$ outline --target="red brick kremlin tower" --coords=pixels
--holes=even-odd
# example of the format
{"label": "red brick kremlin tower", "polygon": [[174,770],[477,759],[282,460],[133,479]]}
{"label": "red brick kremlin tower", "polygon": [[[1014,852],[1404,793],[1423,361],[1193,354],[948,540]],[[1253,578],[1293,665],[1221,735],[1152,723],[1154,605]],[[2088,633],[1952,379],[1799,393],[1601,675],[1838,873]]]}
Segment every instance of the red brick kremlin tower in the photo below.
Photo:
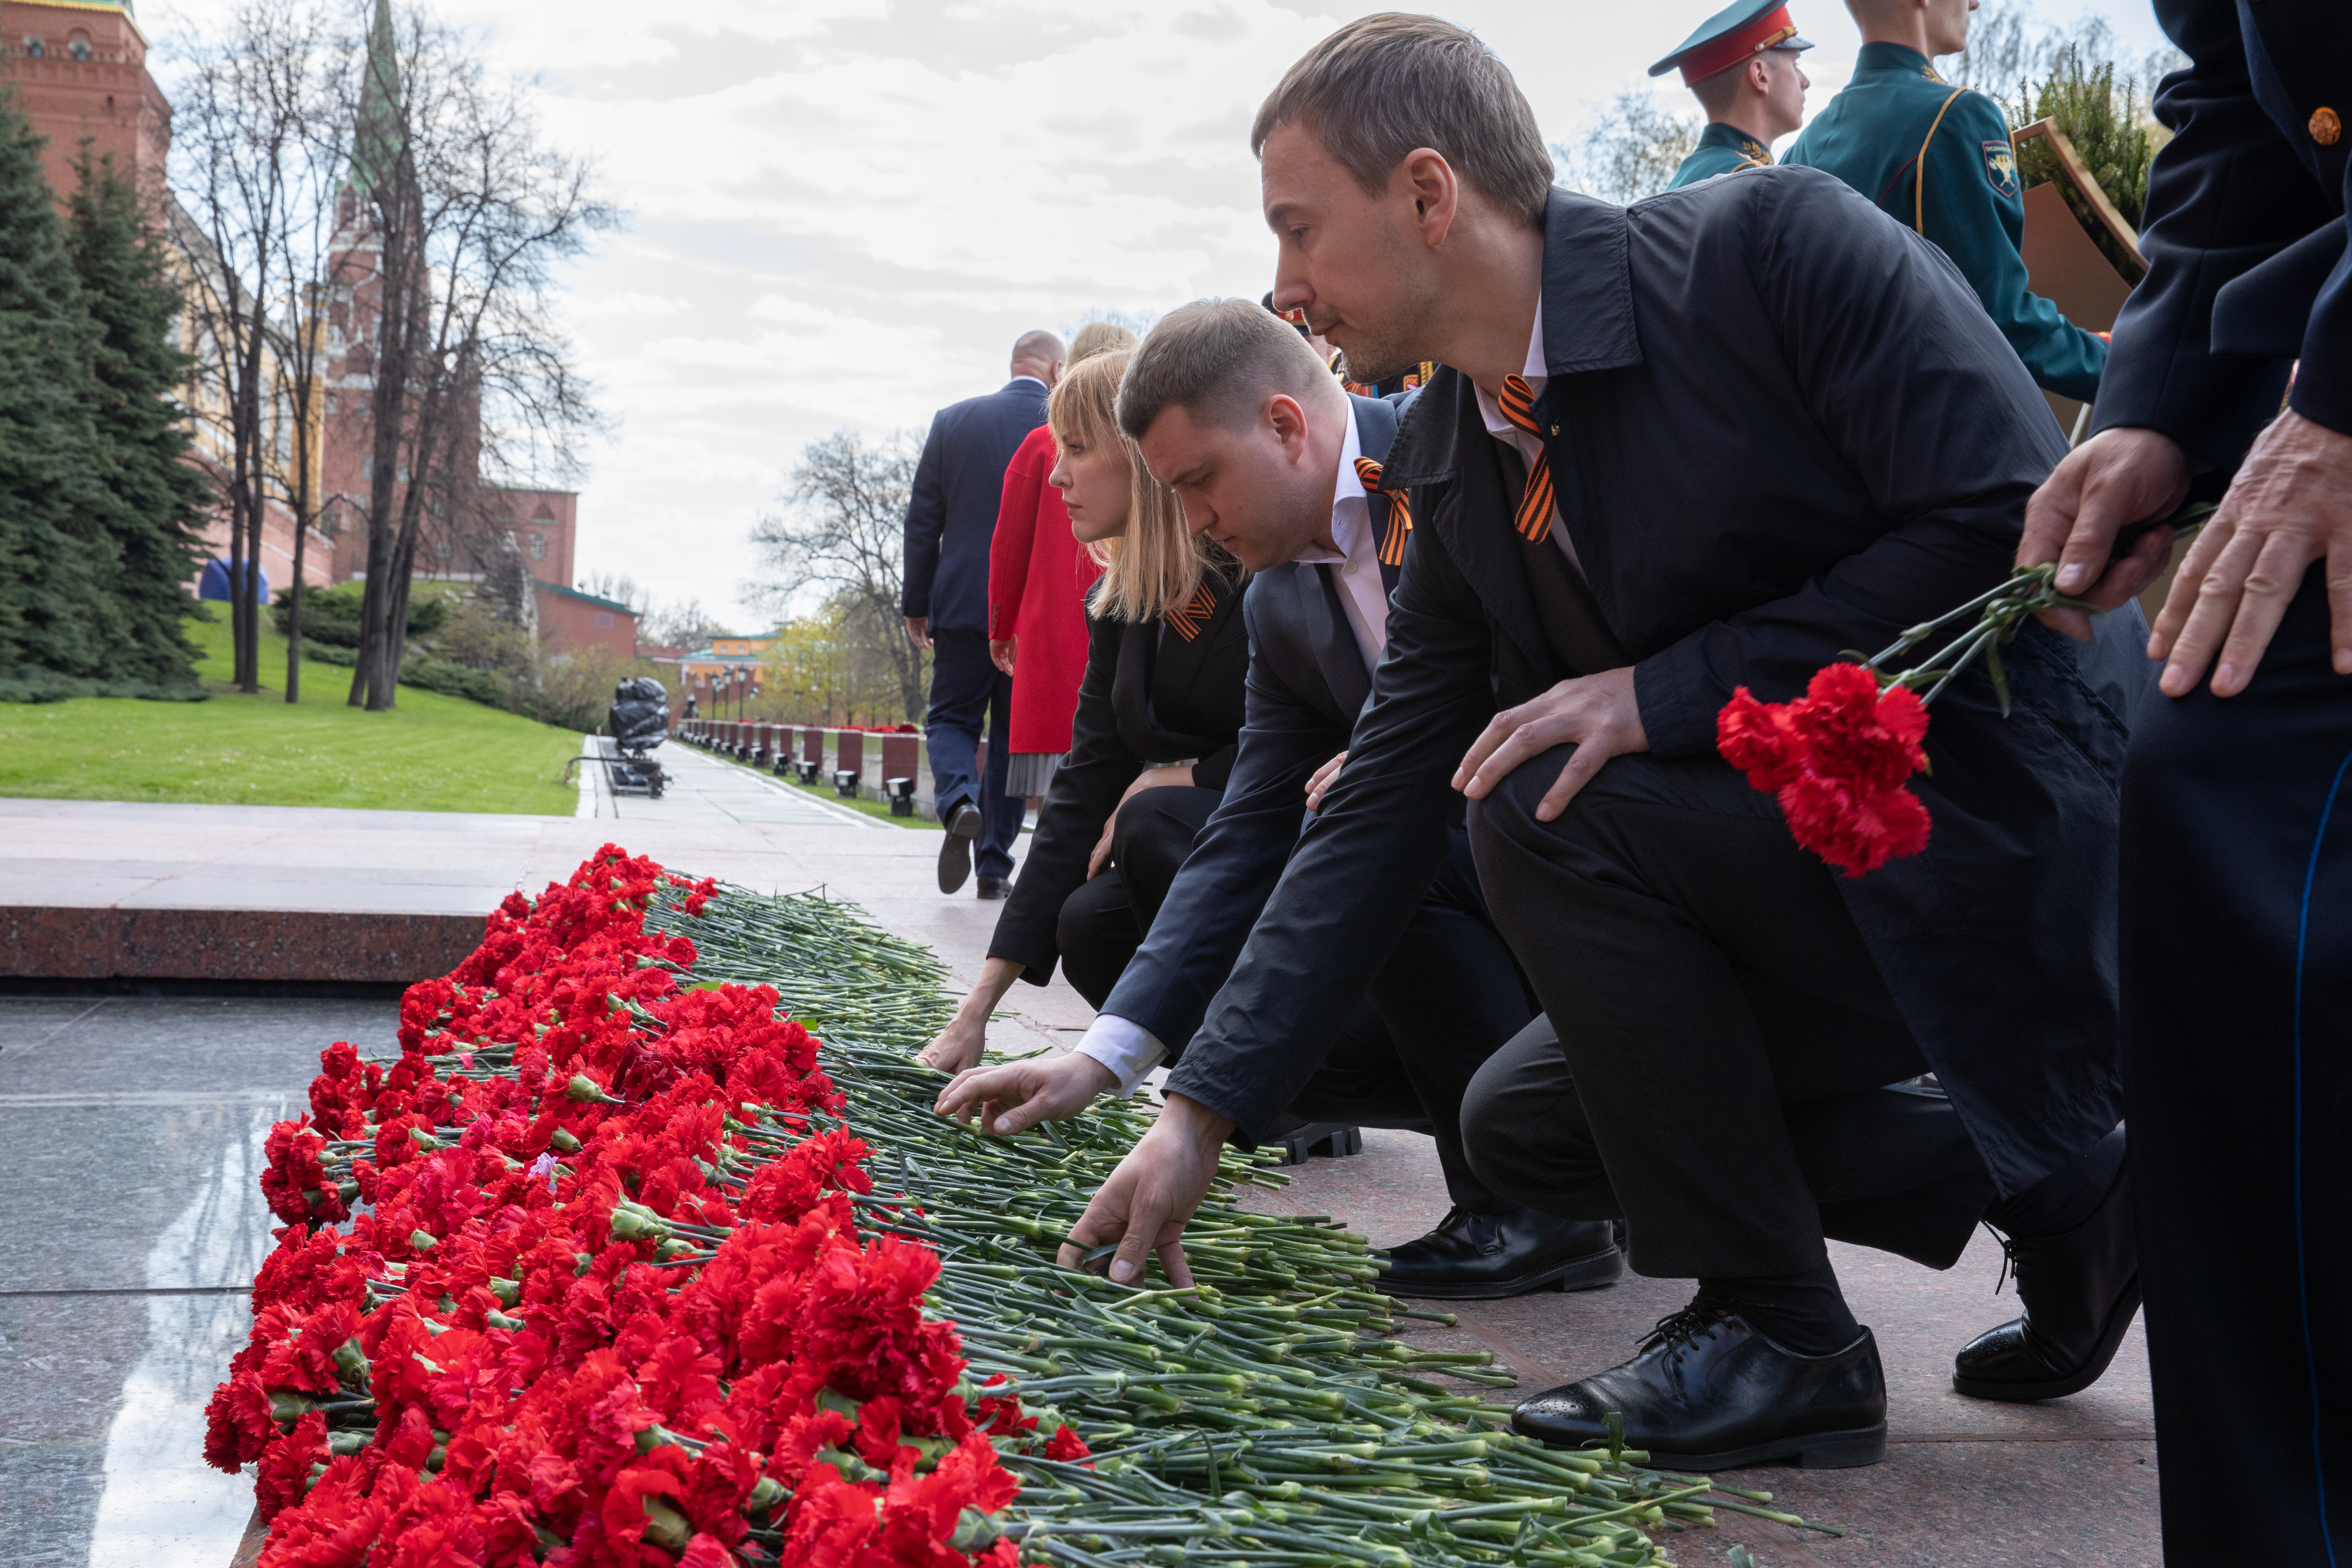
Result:
{"label": "red brick kremlin tower", "polygon": [[[368,194],[402,153],[396,120],[397,68],[390,0],[377,0],[352,169],[341,192],[324,311],[323,528],[334,541],[334,578],[344,581],[366,570],[366,511],[373,474],[373,427],[368,416],[374,385],[374,353],[383,304],[381,234]],[[552,630],[572,618],[568,613],[548,616],[550,597],[572,598],[577,495],[571,491],[512,489],[482,483],[472,499],[488,516],[509,518],[522,563],[540,585],[541,617]],[[428,538],[416,563],[418,575],[471,576],[476,563],[436,553]],[[479,447],[478,408],[467,413],[473,427],[457,431],[447,445],[452,468],[469,466]]]}
{"label": "red brick kremlin tower", "polygon": [[117,165],[160,205],[163,186],[163,163],[170,142],[172,110],[145,68],[147,44],[127,4],[104,4],[92,0],[0,0],[0,78],[14,87],[19,106],[37,132],[48,138],[44,155],[49,183],[61,200],[74,188],[73,164],[84,138],[92,140],[97,155],[113,154]]}

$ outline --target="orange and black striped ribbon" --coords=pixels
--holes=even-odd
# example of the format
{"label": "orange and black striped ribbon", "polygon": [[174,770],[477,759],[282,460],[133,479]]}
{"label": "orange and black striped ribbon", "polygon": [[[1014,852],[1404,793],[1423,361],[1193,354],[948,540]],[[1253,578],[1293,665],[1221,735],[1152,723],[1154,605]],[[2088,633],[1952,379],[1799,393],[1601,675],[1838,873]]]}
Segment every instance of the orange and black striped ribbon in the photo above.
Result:
{"label": "orange and black striped ribbon", "polygon": [[1538,453],[1528,465],[1526,485],[1515,516],[1515,531],[1530,542],[1540,542],[1548,537],[1555,510],[1552,479],[1549,473],[1548,450],[1541,445],[1541,433],[1534,413],[1535,394],[1522,375],[1506,375],[1498,403],[1503,416],[1515,428],[1538,437]]}
{"label": "orange and black striped ribbon", "polygon": [[[1407,492],[1400,489],[1389,492],[1391,504],[1389,526],[1379,549],[1378,559],[1385,567],[1401,565],[1406,540],[1413,526]],[[1375,459],[1360,456],[1354,460],[1360,481],[1367,491],[1381,493],[1383,465]]]}
{"label": "orange and black striped ribbon", "polygon": [[1187,605],[1167,611],[1163,619],[1186,642],[1193,640],[1215,609],[1216,600],[1212,589],[1203,584]]}

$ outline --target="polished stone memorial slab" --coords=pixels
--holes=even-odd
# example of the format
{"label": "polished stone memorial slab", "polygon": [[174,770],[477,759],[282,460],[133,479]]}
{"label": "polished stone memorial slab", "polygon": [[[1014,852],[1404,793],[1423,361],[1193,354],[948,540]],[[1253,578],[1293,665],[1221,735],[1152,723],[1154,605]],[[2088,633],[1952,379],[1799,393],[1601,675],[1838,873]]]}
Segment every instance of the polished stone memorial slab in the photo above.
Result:
{"label": "polished stone memorial slab", "polygon": [[204,1406],[250,1328],[249,1287],[276,1225],[259,1196],[262,1142],[272,1121],[299,1112],[321,1048],[340,1037],[378,1055],[395,1050],[396,1005],[310,998],[0,997],[0,1562],[115,1568],[229,1562],[251,1511],[251,1482],[203,1465]]}

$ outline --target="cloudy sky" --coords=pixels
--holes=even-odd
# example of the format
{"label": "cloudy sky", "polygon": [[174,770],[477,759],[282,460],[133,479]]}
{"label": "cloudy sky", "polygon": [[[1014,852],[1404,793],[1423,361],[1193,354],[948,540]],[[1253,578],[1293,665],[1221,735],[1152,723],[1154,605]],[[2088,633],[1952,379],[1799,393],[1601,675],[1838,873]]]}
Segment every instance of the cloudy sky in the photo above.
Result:
{"label": "cloudy sky", "polygon": [[[451,15],[478,27],[493,67],[532,81],[549,137],[597,160],[607,195],[632,216],[570,274],[565,312],[613,432],[592,447],[580,505],[579,570],[628,574],[661,601],[692,597],[748,626],[758,618],[737,596],[754,565],[745,536],[806,441],[839,428],[920,431],[937,406],[1000,385],[1011,341],[1034,325],[1067,331],[1092,312],[1146,317],[1204,294],[1258,296],[1270,283],[1272,244],[1260,221],[1246,131],[1255,106],[1289,62],[1341,21],[1376,6],[1293,9],[1259,0],[470,0]],[[1594,112],[1723,0],[1465,0],[1443,13],[1480,33],[1513,68],[1550,141],[1571,141]],[[1840,0],[1792,0],[1816,106],[1845,81],[1857,39]],[[2132,57],[2163,43],[2141,0],[2043,0],[2035,14],[2059,25],[2104,10]],[[148,0],[140,15],[163,54],[177,25],[209,20],[225,0]]]}

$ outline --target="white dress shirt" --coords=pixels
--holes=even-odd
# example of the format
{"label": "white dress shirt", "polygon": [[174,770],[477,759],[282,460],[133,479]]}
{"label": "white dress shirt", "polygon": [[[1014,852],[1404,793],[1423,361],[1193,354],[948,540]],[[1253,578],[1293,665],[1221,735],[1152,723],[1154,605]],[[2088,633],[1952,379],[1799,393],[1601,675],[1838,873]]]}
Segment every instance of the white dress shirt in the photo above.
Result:
{"label": "white dress shirt", "polygon": [[1355,468],[1362,449],[1353,416],[1348,419],[1333,495],[1331,527],[1336,551],[1313,542],[1295,559],[1303,563],[1332,564],[1341,603],[1368,672],[1376,667],[1385,645],[1385,623],[1388,602],[1379,560],[1379,551],[1370,516],[1370,497]]}
{"label": "white dress shirt", "polygon": [[[1295,558],[1301,563],[1334,565],[1340,602],[1368,672],[1376,667],[1384,646],[1388,604],[1370,515],[1370,500],[1354,466],[1362,449],[1351,407],[1333,487],[1331,530],[1336,550],[1314,543]],[[1105,1013],[1097,1017],[1075,1049],[1106,1066],[1117,1078],[1118,1093],[1129,1094],[1167,1055],[1163,1043],[1138,1023]]]}
{"label": "white dress shirt", "polygon": [[[1496,397],[1473,384],[1485,426],[1494,437],[1513,446],[1529,469],[1546,453],[1542,441],[1534,434],[1520,429],[1505,416]],[[1544,354],[1542,301],[1538,295],[1526,362],[1520,374],[1530,388],[1531,399],[1540,397],[1549,382],[1548,364]],[[1549,532],[1580,578],[1583,576],[1580,563],[1565,529],[1556,525]],[[1507,498],[1516,509],[1517,496]],[[1557,503],[1555,500],[1555,524],[1557,521]]]}

